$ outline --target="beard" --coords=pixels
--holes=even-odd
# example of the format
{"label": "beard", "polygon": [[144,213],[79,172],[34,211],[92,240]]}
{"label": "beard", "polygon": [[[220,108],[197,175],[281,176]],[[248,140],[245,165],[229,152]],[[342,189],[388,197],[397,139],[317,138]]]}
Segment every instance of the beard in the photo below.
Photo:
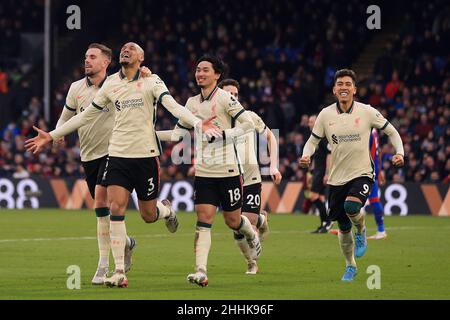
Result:
{"label": "beard", "polygon": [[121,61],[118,63],[122,66],[129,66],[130,64],[130,62],[128,61]]}
{"label": "beard", "polygon": [[85,76],[91,77],[97,75],[95,74],[99,73],[93,70],[87,71],[85,69]]}

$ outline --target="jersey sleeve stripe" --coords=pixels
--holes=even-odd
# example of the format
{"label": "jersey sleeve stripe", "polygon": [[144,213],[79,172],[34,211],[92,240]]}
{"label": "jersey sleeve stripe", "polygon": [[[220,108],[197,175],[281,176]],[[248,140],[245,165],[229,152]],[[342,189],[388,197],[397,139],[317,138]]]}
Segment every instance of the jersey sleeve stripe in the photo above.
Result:
{"label": "jersey sleeve stripe", "polygon": [[98,106],[98,105],[93,102],[92,101],[92,105],[96,108],[100,110],[103,110],[103,107]]}
{"label": "jersey sleeve stripe", "polygon": [[182,126],[178,121],[176,125],[181,128],[186,130],[190,130],[191,129],[184,126]]}
{"label": "jersey sleeve stripe", "polygon": [[162,93],[161,93],[158,99],[158,104],[160,104],[162,100],[162,99],[165,95],[169,95],[171,94],[167,91]]}
{"label": "jersey sleeve stripe", "polygon": [[380,130],[384,130],[388,125],[389,123],[388,119],[385,124],[384,124],[382,128],[380,128]]}
{"label": "jersey sleeve stripe", "polygon": [[232,116],[233,120],[235,120],[246,110],[244,109],[243,109],[237,113],[233,118]]}
{"label": "jersey sleeve stripe", "polygon": [[65,107],[69,110],[73,112],[76,112],[76,109],[70,107],[66,104],[65,103]]}
{"label": "jersey sleeve stripe", "polygon": [[322,139],[324,138],[317,135],[313,132],[311,133],[312,135],[313,136],[318,139]]}

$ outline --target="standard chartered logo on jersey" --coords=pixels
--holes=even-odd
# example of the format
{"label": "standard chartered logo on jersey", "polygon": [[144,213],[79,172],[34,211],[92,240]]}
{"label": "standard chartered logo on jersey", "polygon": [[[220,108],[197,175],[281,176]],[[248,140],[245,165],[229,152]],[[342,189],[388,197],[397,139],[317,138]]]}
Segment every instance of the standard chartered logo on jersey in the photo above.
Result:
{"label": "standard chartered logo on jersey", "polygon": [[[351,142],[361,141],[361,137],[360,134],[350,134],[346,135],[341,135],[337,136],[337,139],[338,143],[342,143]],[[334,134],[333,141],[335,141]]]}
{"label": "standard chartered logo on jersey", "polygon": [[131,99],[121,100],[119,104],[120,106],[120,108],[118,108],[118,111],[120,111],[127,108],[131,108],[144,107],[144,102],[143,98],[135,98]]}

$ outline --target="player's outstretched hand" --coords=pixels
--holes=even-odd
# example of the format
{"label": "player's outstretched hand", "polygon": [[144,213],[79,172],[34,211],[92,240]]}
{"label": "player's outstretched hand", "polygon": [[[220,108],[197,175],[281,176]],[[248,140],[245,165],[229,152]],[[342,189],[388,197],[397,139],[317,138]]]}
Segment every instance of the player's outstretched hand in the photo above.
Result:
{"label": "player's outstretched hand", "polygon": [[206,135],[209,138],[215,137],[216,138],[221,138],[222,136],[222,132],[212,121],[218,116],[213,116],[211,117],[206,119],[202,121],[202,130]]}
{"label": "player's outstretched hand", "polygon": [[304,168],[308,168],[310,164],[311,161],[310,156],[304,156],[299,159],[299,163],[300,167]]}
{"label": "player's outstretched hand", "polygon": [[392,157],[392,162],[395,167],[402,167],[404,164],[404,157],[402,155],[398,154],[397,154]]}
{"label": "player's outstretched hand", "polygon": [[142,67],[141,67],[140,71],[142,76],[145,77],[150,77],[152,74],[151,70],[148,67],[144,66]]}
{"label": "player's outstretched hand", "polygon": [[28,151],[33,153],[34,154],[39,153],[46,144],[51,142],[52,138],[50,134],[34,126],[33,125],[33,129],[38,132],[38,136],[32,138],[25,141],[25,147]]}
{"label": "player's outstretched hand", "polygon": [[270,167],[270,174],[274,183],[277,185],[279,185],[281,181],[282,177],[281,173],[279,171],[276,167]]}

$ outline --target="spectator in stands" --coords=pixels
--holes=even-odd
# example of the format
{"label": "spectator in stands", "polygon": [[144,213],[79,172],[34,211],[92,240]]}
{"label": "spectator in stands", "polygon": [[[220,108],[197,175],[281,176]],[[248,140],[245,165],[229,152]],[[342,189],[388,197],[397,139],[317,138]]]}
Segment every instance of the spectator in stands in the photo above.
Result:
{"label": "spectator in stands", "polygon": [[415,125],[414,132],[414,133],[418,134],[420,138],[424,138],[431,132],[433,128],[432,124],[428,121],[428,117],[426,113],[420,115],[420,121],[419,123]]}
{"label": "spectator in stands", "polygon": [[392,74],[392,78],[391,80],[386,86],[384,93],[387,98],[391,100],[395,99],[394,98],[397,94],[402,85],[403,85],[401,81],[399,81],[398,76],[398,72],[395,70]]}
{"label": "spectator in stands", "polygon": [[24,165],[18,164],[20,165],[16,165],[15,171],[12,176],[15,179],[22,179],[29,178],[30,174],[27,172],[23,166]]}
{"label": "spectator in stands", "polygon": [[0,68],[0,94],[7,94],[8,92],[8,80],[7,73]]}
{"label": "spectator in stands", "polygon": [[[287,180],[301,181],[303,173],[295,167],[296,155],[308,137],[307,114],[317,113],[324,98],[332,83],[329,76],[336,68],[351,65],[371,35],[354,11],[365,12],[364,3],[357,0],[349,0],[349,6],[330,6],[325,3],[309,0],[302,2],[261,0],[261,6],[270,5],[277,14],[256,10],[252,4],[240,1],[218,4],[205,0],[179,2],[176,12],[159,6],[153,2],[125,3],[118,15],[125,17],[135,11],[136,16],[117,26],[117,31],[98,23],[98,40],[117,46],[125,38],[137,38],[146,47],[149,54],[145,57],[154,72],[163,77],[176,101],[184,102],[196,89],[192,82],[195,60],[205,51],[216,51],[227,61],[233,74],[240,75],[242,96],[249,109],[256,112],[272,127],[280,130],[280,170]],[[385,135],[381,134],[383,164],[388,181],[439,180],[449,183],[450,135],[450,60],[447,47],[449,38],[449,18],[443,13],[449,2],[440,0],[432,6],[419,6],[418,0],[413,0],[413,5],[404,8],[405,20],[398,35],[387,42],[386,49],[375,64],[375,73],[359,86],[359,101],[371,104],[392,120],[405,142],[406,160],[404,170],[392,168],[388,161],[393,154]],[[42,1],[23,0],[19,9],[14,1],[0,2],[0,12],[8,12],[8,16],[0,20],[0,41],[13,41],[12,47],[0,46],[0,61],[12,63],[8,66],[2,64],[2,72],[7,73],[10,102],[5,108],[12,111],[10,118],[4,119],[0,128],[0,174],[12,176],[17,170],[13,154],[22,154],[24,169],[30,173],[50,176],[80,175],[80,165],[76,156],[80,152],[76,139],[67,139],[66,148],[48,149],[41,158],[30,155],[23,150],[23,140],[34,135],[30,125],[37,124],[41,128],[55,124],[43,121],[42,98],[35,86],[43,83],[32,80],[21,64],[9,59],[20,52],[20,32],[43,30]],[[80,75],[80,67],[74,63],[62,78],[58,76],[51,100],[53,122],[59,116],[69,84]],[[163,144],[164,153],[161,157],[161,175],[178,178],[188,175],[190,166],[178,166],[176,171],[171,167],[170,155],[173,145]],[[174,119],[162,108],[157,109],[157,127],[162,130],[172,128]],[[115,72],[119,66],[113,61],[110,70]],[[338,33],[336,25],[341,25],[342,31]],[[432,167],[429,157],[435,159]],[[111,38],[103,39],[106,33]],[[413,8],[424,8],[420,12]]]}

